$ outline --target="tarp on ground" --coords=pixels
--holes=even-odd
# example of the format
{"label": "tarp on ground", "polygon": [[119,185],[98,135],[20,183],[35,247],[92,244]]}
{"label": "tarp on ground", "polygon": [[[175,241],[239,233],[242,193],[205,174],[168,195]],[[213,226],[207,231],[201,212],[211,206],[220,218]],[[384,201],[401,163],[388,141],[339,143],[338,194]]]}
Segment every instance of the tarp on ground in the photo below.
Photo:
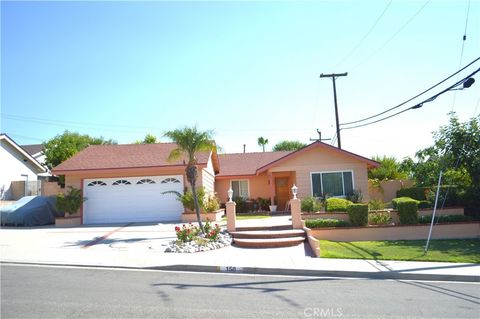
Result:
{"label": "tarp on ground", "polygon": [[56,196],[27,196],[22,198],[13,204],[5,207],[0,208],[0,221],[1,225],[14,226],[26,226],[28,227],[46,225],[55,223],[55,217],[61,217],[65,214],[56,210]]}

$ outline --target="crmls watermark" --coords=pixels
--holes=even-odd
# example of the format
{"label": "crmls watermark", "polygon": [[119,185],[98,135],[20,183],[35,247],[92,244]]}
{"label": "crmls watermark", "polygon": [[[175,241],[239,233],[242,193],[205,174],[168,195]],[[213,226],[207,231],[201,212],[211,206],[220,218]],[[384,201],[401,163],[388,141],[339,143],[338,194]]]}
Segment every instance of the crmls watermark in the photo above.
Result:
{"label": "crmls watermark", "polygon": [[343,316],[343,310],[341,307],[333,308],[335,307],[326,308],[312,307],[308,307],[304,309],[304,313],[305,317],[310,318],[339,318]]}

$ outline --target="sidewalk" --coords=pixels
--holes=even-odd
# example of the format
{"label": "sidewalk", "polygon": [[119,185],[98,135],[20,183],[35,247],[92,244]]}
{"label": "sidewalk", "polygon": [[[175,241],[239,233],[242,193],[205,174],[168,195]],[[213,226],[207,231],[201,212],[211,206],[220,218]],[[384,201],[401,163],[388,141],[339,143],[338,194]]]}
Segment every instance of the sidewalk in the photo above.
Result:
{"label": "sidewalk", "polygon": [[175,238],[174,224],[161,224],[137,225],[126,225],[67,228],[41,227],[32,229],[8,228],[0,230],[0,262],[66,265],[113,267],[187,271],[226,272],[277,275],[288,275],[334,277],[347,277],[381,279],[401,279],[480,282],[480,264],[470,264],[427,262],[386,261],[312,258],[308,245],[284,248],[262,249],[248,249],[231,246],[212,251],[190,254],[164,253],[167,243]]}

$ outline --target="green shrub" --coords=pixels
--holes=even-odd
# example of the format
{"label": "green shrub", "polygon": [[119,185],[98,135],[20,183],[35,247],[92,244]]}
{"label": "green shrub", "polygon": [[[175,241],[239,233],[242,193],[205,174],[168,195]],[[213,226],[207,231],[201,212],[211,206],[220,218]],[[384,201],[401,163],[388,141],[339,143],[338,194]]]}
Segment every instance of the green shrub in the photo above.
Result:
{"label": "green shrub", "polygon": [[368,223],[371,225],[385,225],[390,224],[391,220],[391,217],[389,212],[385,211],[379,211],[377,212],[370,212],[368,215]]}
{"label": "green shrub", "polygon": [[326,211],[329,212],[346,212],[348,206],[352,204],[354,204],[350,201],[345,199],[332,197],[326,200]]}
{"label": "green shrub", "polygon": [[242,197],[236,197],[232,199],[236,204],[236,213],[241,214],[247,213],[250,211],[249,206],[246,200]]}
{"label": "green shrub", "polygon": [[[183,195],[177,193],[178,199],[181,203],[182,202],[183,206],[191,211],[195,211],[195,207],[194,203],[193,194],[191,190],[186,188]],[[205,191],[203,187],[199,187],[196,192],[200,209],[204,208],[205,195]],[[167,193],[169,192],[164,192]]]}
{"label": "green shrub", "polygon": [[418,203],[418,208],[421,209],[431,208],[432,207],[432,203],[430,201],[424,200],[420,200]]}
{"label": "green shrub", "polygon": [[301,211],[304,212],[317,212],[321,210],[321,205],[322,207],[320,200],[313,196],[308,196],[310,197],[306,197],[301,200]]}
{"label": "green shrub", "polygon": [[397,191],[396,194],[397,197],[407,197],[421,201],[422,200],[426,200],[426,193],[428,192],[428,188],[422,187],[411,187],[409,188],[402,188]]}
{"label": "green shrub", "polygon": [[335,227],[342,227],[349,226],[349,223],[345,221],[341,220],[333,219],[309,219],[305,220],[306,227],[311,228],[316,228]]}
{"label": "green shrub", "polygon": [[399,202],[408,201],[412,201],[412,200],[418,203],[419,202],[409,197],[398,197],[393,199],[392,200],[392,205],[393,209],[398,209],[398,204]]}
{"label": "green shrub", "polygon": [[411,199],[409,200],[405,200],[399,201],[397,202],[398,216],[401,224],[414,224],[418,223],[418,201]]}
{"label": "green shrub", "polygon": [[217,197],[213,195],[209,196],[208,196],[205,198],[203,208],[205,212],[209,212],[209,213],[217,211],[220,207],[220,205],[219,201]]}
{"label": "green shrub", "polygon": [[352,204],[348,206],[347,207],[347,212],[349,216],[350,222],[352,224],[356,226],[363,226],[367,225],[368,221],[368,205],[366,204]]}
{"label": "green shrub", "polygon": [[[441,223],[462,222],[468,221],[472,221],[474,219],[470,216],[458,215],[444,215],[442,216],[437,216],[435,217],[435,221]],[[432,217],[432,215],[428,215],[424,216],[420,216],[418,222],[421,224],[427,224],[431,223]]]}
{"label": "green shrub", "polygon": [[65,194],[61,193],[57,195],[56,200],[56,207],[58,211],[64,212],[70,215],[76,213],[80,208],[82,204],[86,199],[82,195],[81,190],[70,186],[68,187],[69,191]]}
{"label": "green shrub", "polygon": [[352,194],[347,196],[346,195],[346,199],[354,203],[361,203],[363,197],[362,193],[360,189],[354,189]]}
{"label": "green shrub", "polygon": [[385,208],[385,204],[380,200],[374,199],[375,200],[370,200],[368,204],[369,206],[369,210],[381,210]]}
{"label": "green shrub", "polygon": [[258,197],[260,198],[257,198],[258,209],[264,211],[269,211],[270,199],[264,198]]}

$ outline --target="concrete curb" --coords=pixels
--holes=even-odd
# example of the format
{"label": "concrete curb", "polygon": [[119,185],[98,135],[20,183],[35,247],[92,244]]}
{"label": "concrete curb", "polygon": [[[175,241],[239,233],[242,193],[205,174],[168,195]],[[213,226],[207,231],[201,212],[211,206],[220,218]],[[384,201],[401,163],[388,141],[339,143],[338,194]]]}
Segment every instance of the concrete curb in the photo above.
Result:
{"label": "concrete curb", "polygon": [[117,266],[80,264],[50,263],[27,262],[9,261],[0,261],[0,265],[6,265],[10,264],[15,265],[48,266],[71,267],[102,268],[133,270],[152,270],[165,271],[217,273],[245,274],[262,275],[274,275],[295,276],[318,277],[351,278],[383,280],[381,279],[402,280],[437,281],[447,281],[480,283],[480,275],[462,275],[440,274],[406,273],[392,271],[372,272],[348,271],[315,270],[307,269],[287,269],[269,268],[247,267],[226,267],[203,265],[173,265],[163,266],[141,267]]}

